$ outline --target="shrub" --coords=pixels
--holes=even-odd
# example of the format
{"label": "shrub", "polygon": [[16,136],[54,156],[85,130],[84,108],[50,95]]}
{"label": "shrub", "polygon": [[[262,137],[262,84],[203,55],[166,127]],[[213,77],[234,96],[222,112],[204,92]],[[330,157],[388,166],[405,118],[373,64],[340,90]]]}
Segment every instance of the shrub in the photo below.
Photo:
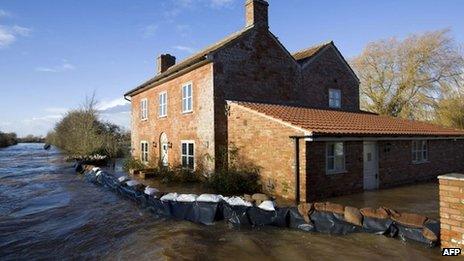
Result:
{"label": "shrub", "polygon": [[0,148],[3,147],[12,146],[10,145],[15,145],[18,143],[17,136],[15,133],[6,133],[0,132]]}
{"label": "shrub", "polygon": [[160,177],[162,182],[167,183],[190,183],[199,182],[203,180],[200,170],[193,171],[186,169],[181,166],[176,166],[173,168],[169,167],[160,167],[158,172],[158,176]]}
{"label": "shrub", "polygon": [[208,180],[208,185],[218,193],[221,193],[225,195],[235,195],[247,193],[256,193],[261,191],[260,179],[258,172],[254,171],[243,171],[236,169],[230,169],[228,170],[220,171],[210,176]]}
{"label": "shrub", "polygon": [[125,172],[129,172],[130,169],[142,169],[146,168],[145,164],[141,163],[143,162],[139,160],[132,157],[128,157],[124,159],[123,164],[123,169]]}

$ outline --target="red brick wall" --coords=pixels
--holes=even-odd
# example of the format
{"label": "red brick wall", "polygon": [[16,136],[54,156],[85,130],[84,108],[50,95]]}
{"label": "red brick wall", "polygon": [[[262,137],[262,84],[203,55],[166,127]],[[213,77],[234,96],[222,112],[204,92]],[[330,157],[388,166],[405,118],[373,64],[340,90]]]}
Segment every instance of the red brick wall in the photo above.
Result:
{"label": "red brick wall", "polygon": [[313,107],[329,109],[329,89],[331,88],[340,89],[342,97],[341,106],[341,110],[348,111],[359,111],[359,84],[353,75],[350,70],[339,56],[335,48],[331,46],[320,52],[309,64],[303,66],[302,71],[302,81],[298,96],[302,98],[302,103]]}
{"label": "red brick wall", "polygon": [[464,141],[460,140],[456,141],[452,140],[428,140],[428,162],[415,165],[412,161],[412,143],[409,139],[404,141],[383,141],[379,142],[379,162],[380,188],[392,187],[393,186],[413,183],[419,181],[435,179],[438,175],[454,172],[464,171]]}
{"label": "red brick wall", "polygon": [[354,193],[363,191],[363,142],[344,142],[345,154],[345,166],[346,172],[334,174],[326,174],[326,142],[306,142],[306,171],[307,175],[306,180],[306,193],[308,202],[328,197]]}
{"label": "red brick wall", "polygon": [[[431,180],[435,178],[439,175],[454,172],[464,172],[464,140],[428,140],[428,147],[429,159],[427,163],[417,164],[412,163],[412,141],[407,140],[403,141],[378,141],[379,155],[379,188],[384,188],[407,184],[411,184],[420,181]],[[346,173],[334,174],[326,174],[326,142],[307,142],[307,165],[307,183],[306,188],[308,200],[317,200],[328,197],[359,192],[363,190],[363,141],[353,141],[351,142],[345,142],[346,166]]]}
{"label": "red brick wall", "polygon": [[[442,248],[463,248],[464,244],[464,175],[444,175],[439,177],[440,218],[440,239]],[[464,255],[462,251],[460,255]]]}
{"label": "red brick wall", "polygon": [[[295,191],[294,160],[294,143],[290,136],[295,135],[299,136],[304,135],[303,131],[280,122],[261,114],[252,111],[235,104],[231,104],[228,119],[228,137],[229,147],[237,147],[239,156],[246,162],[251,162],[261,168],[260,173],[265,190],[268,184],[273,184],[274,190],[267,190],[268,193],[281,196],[290,199],[294,199]],[[304,141],[300,141],[300,198],[303,202],[306,199],[305,186],[305,151]]]}
{"label": "red brick wall", "polygon": [[[213,91],[212,64],[210,63],[162,84],[143,92],[132,97],[132,140],[133,156],[140,157],[140,141],[144,140],[149,142],[149,156],[152,161],[159,161],[159,154],[160,150],[159,141],[161,133],[166,132],[169,141],[172,143],[172,148],[167,151],[170,165],[176,165],[180,164],[181,152],[180,154],[181,140],[191,140],[195,141],[195,147],[196,165],[203,163],[207,169],[212,170],[214,165],[210,160],[204,160],[204,155],[214,155],[214,124],[213,120],[214,116],[213,105]],[[182,112],[182,85],[187,82],[191,82],[193,87],[193,112],[184,114]],[[168,99],[167,117],[163,118],[159,118],[158,114],[159,98],[159,93],[167,91]],[[149,114],[148,120],[144,121],[140,120],[140,100],[144,98],[148,98]],[[153,142],[157,142],[157,147],[154,149]]]}

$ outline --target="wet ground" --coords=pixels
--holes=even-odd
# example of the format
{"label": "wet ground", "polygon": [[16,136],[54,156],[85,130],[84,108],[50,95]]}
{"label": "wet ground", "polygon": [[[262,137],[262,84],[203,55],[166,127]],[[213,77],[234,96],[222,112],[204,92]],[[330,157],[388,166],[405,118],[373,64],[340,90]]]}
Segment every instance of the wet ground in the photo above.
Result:
{"label": "wet ground", "polygon": [[[44,151],[41,144],[22,144],[0,150],[0,260],[35,259],[103,259],[180,260],[254,260],[258,259],[283,260],[383,260],[388,259],[411,260],[433,260],[441,258],[439,248],[429,249],[419,244],[402,242],[398,240],[374,235],[360,233],[346,236],[335,236],[273,228],[263,228],[255,230],[233,229],[222,221],[212,226],[203,226],[181,221],[177,221],[154,218],[150,213],[140,209],[132,202],[121,198],[114,193],[88,183],[74,173],[69,163],[65,163],[57,150]],[[380,196],[382,192],[370,195],[366,194],[336,199],[341,203],[357,206],[372,204],[372,206],[385,205],[401,210],[402,200],[395,200],[395,193],[400,197],[408,197],[408,190],[400,189],[386,194],[387,197]],[[422,185],[418,189],[410,194],[407,209],[434,212],[436,207],[425,199],[433,199],[426,195],[437,194],[435,185]],[[417,206],[411,199],[415,197],[422,206]]]}

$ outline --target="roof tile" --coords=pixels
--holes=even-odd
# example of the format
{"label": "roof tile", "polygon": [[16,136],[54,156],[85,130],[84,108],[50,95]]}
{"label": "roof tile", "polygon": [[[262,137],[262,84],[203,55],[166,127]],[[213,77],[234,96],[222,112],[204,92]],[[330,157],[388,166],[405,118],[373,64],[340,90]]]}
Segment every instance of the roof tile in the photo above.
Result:
{"label": "roof tile", "polygon": [[423,122],[374,114],[366,112],[358,112],[360,113],[342,111],[318,109],[285,105],[234,101],[230,101],[239,105],[269,116],[289,123],[312,132],[315,135],[364,135],[368,136],[373,135],[377,136],[381,135],[388,136],[464,136],[464,130],[459,130]]}

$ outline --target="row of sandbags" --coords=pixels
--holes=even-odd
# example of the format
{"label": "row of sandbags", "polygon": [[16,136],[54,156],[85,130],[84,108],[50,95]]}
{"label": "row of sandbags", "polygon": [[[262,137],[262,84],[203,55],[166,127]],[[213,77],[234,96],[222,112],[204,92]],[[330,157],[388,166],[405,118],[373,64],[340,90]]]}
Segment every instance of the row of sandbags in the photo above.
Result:
{"label": "row of sandbags", "polygon": [[124,177],[117,178],[113,175],[103,171],[97,167],[87,166],[76,166],[76,170],[80,171],[88,181],[108,188],[136,202],[142,207],[146,208],[156,215],[163,217],[171,217],[200,224],[210,225],[218,221],[225,220],[231,224],[238,227],[276,226],[332,234],[346,234],[358,232],[366,232],[420,242],[432,247],[436,245],[438,241],[440,227],[438,222],[415,214],[399,213],[393,210],[384,208],[374,209],[368,208],[360,209],[327,202],[325,203],[301,204],[297,207],[276,207],[273,201],[267,200],[255,205],[239,197],[224,197],[220,195],[204,194],[199,196],[191,194],[163,193],[156,189],[148,187],[135,180]]}
{"label": "row of sandbags", "polygon": [[300,204],[299,209],[306,220],[310,220],[314,226],[314,230],[318,232],[334,234],[345,234],[357,232],[363,232],[384,235],[390,237],[397,237],[405,241],[409,240],[423,243],[430,247],[437,246],[440,236],[440,226],[439,222],[421,215],[409,213],[400,213],[394,210],[382,207],[376,209],[370,208],[366,208],[358,209],[353,207],[327,202],[322,203],[310,203]]}

